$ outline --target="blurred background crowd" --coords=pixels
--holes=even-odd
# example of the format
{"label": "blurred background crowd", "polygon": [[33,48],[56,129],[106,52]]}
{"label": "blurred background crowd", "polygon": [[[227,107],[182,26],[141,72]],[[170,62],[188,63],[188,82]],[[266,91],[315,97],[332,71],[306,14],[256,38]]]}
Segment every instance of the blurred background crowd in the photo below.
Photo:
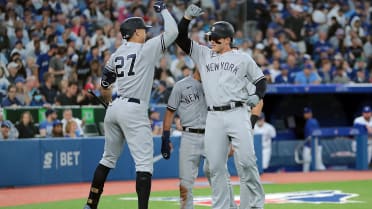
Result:
{"label": "blurred background crowd", "polygon": [[[126,17],[140,16],[153,27],[148,30],[148,39],[158,34],[163,30],[162,17],[153,11],[152,0],[0,0],[0,99],[2,107],[23,106],[94,105],[98,104],[86,90],[90,89],[100,96],[100,77],[106,62],[115,50],[123,41],[119,30],[120,24]],[[191,23],[190,37],[204,45],[209,45],[205,35],[211,24],[219,20],[224,20],[233,24],[235,28],[234,47],[252,56],[262,70],[270,84],[327,84],[372,83],[372,7],[370,1],[352,0],[201,0],[200,3],[205,13]],[[193,61],[174,44],[168,50],[157,64],[150,104],[166,104],[173,84],[184,77],[190,75],[195,67]],[[184,0],[167,0],[167,7],[177,22],[181,19],[187,6],[192,1]]]}

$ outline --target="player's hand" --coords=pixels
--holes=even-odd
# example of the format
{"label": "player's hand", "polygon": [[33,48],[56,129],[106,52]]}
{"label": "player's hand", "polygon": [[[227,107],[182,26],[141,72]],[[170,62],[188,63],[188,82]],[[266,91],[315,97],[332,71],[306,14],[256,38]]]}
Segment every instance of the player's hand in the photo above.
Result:
{"label": "player's hand", "polygon": [[162,138],[161,152],[164,159],[168,160],[170,158],[171,150],[171,142],[169,138],[170,138],[170,131],[163,131]]}
{"label": "player's hand", "polygon": [[246,101],[247,105],[251,107],[255,107],[259,102],[260,100],[259,96],[256,94],[255,94],[248,96],[248,97]]}
{"label": "player's hand", "polygon": [[156,12],[159,13],[164,9],[166,9],[166,5],[163,0],[158,0],[154,3],[153,7]]}
{"label": "player's hand", "polygon": [[195,5],[196,4],[193,4],[189,5],[185,11],[185,18],[190,20],[199,16],[203,14],[204,14],[204,13],[201,8]]}

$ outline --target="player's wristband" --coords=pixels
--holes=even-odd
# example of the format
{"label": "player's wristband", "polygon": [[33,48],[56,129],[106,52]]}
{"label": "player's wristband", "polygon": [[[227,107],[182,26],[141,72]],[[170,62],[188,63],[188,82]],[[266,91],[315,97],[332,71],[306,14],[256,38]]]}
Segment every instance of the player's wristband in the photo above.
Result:
{"label": "player's wristband", "polygon": [[170,131],[163,131],[163,133],[162,137],[163,135],[162,139],[164,140],[165,139],[169,139],[170,137]]}

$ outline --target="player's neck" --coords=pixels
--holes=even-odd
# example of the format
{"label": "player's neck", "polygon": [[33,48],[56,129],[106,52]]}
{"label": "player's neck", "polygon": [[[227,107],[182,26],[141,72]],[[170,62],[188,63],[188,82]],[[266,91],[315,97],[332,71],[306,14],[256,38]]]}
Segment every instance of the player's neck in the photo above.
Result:
{"label": "player's neck", "polygon": [[221,50],[219,53],[220,54],[222,54],[233,50],[229,47],[226,47],[222,49]]}

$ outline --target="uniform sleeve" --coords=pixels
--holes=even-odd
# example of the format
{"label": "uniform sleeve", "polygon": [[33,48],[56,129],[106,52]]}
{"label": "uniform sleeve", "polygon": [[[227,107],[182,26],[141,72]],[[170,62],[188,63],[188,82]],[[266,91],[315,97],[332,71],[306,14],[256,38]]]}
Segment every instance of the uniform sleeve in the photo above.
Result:
{"label": "uniform sleeve", "polygon": [[204,68],[199,67],[200,66],[204,64],[205,62],[204,60],[209,57],[211,56],[212,51],[207,47],[203,45],[201,45],[195,41],[191,41],[191,46],[189,55],[195,62],[197,64],[199,68],[199,70],[203,70]]}
{"label": "uniform sleeve", "polygon": [[173,88],[169,98],[168,101],[167,108],[171,110],[176,111],[178,108],[180,104],[182,98],[182,94],[180,86],[178,83],[176,83]]}
{"label": "uniform sleeve", "polygon": [[103,69],[102,73],[101,86],[106,89],[107,88],[113,83],[116,81],[116,73],[114,63],[115,52],[114,54],[112,54],[110,58],[107,62],[104,69]]}
{"label": "uniform sleeve", "polygon": [[178,29],[177,24],[167,9],[165,9],[161,11],[162,16],[164,20],[164,32],[147,41],[145,44],[145,49],[143,50],[156,50],[148,54],[149,56],[154,55],[157,57],[161,55],[175,40],[177,37],[178,33]]}
{"label": "uniform sleeve", "polygon": [[264,75],[262,71],[258,66],[254,60],[249,56],[247,56],[247,67],[246,65],[247,73],[247,77],[250,82],[254,84],[255,84],[260,80],[264,78],[265,78]]}

